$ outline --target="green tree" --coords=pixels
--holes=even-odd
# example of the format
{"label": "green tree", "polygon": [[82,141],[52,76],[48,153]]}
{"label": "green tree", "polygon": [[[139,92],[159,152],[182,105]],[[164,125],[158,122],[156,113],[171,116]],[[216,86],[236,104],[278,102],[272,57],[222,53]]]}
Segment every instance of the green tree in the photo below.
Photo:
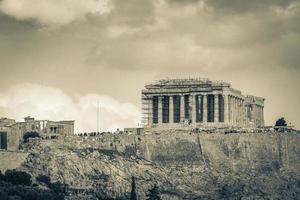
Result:
{"label": "green tree", "polygon": [[276,122],[275,125],[276,126],[287,126],[286,119],[285,121],[284,117],[279,118]]}
{"label": "green tree", "polygon": [[23,136],[23,138],[24,142],[28,142],[29,140],[29,138],[33,138],[40,137],[38,132],[33,131],[31,132],[26,132]]}
{"label": "green tree", "polygon": [[145,196],[147,196],[147,200],[161,200],[159,193],[159,190],[156,184],[155,183],[154,187],[148,190],[148,194]]}
{"label": "green tree", "polygon": [[136,187],[136,183],[135,178],[136,177],[132,176],[131,191],[130,200],[137,200]]}

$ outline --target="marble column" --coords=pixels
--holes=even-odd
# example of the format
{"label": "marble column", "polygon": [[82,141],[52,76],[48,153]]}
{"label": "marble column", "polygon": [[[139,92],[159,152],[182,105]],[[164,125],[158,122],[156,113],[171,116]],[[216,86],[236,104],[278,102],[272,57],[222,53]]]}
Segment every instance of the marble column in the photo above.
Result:
{"label": "marble column", "polygon": [[237,125],[239,125],[239,98],[236,98],[237,112],[237,119],[236,122],[237,120]]}
{"label": "marble column", "polygon": [[174,109],[173,96],[169,96],[169,123],[174,123]]}
{"label": "marble column", "polygon": [[260,126],[263,126],[262,120],[263,122],[262,113],[262,107],[260,105]]}
{"label": "marble column", "polygon": [[190,109],[191,107],[190,112],[190,114],[189,112],[191,121],[194,125],[196,122],[196,96],[195,94],[191,94],[189,97]]}
{"label": "marble column", "polygon": [[158,96],[158,123],[161,124],[163,119],[162,114],[162,99],[163,97],[162,96]]}
{"label": "marble column", "polygon": [[241,113],[242,117],[241,115],[242,122],[243,123],[241,123],[244,128],[245,124],[245,117],[244,104],[244,99],[242,99],[241,102]]}
{"label": "marble column", "polygon": [[243,100],[239,99],[239,121],[241,127],[242,125],[242,101]]}
{"label": "marble column", "polygon": [[236,97],[233,97],[233,124],[236,125],[236,118],[237,120],[236,115]]}
{"label": "marble column", "polygon": [[264,117],[264,108],[263,105],[261,109],[262,115],[261,113],[262,121],[262,126],[265,126]]}
{"label": "marble column", "polygon": [[238,111],[238,115],[237,122],[239,126],[240,124],[240,98],[237,98]]}
{"label": "marble column", "polygon": [[216,94],[214,96],[214,122],[219,122],[219,96],[220,95]]}
{"label": "marble column", "polygon": [[229,103],[228,99],[228,95],[225,95],[223,96],[224,100],[224,123],[228,123],[229,119],[228,120],[229,116],[229,107],[228,103]]}
{"label": "marble column", "polygon": [[185,119],[185,106],[184,95],[180,95],[180,122],[183,123],[184,123]]}
{"label": "marble column", "polygon": [[247,110],[245,106],[245,102],[243,102],[243,106],[244,116],[244,125],[246,126],[248,124],[247,117]]}
{"label": "marble column", "polygon": [[258,126],[260,126],[260,106],[257,106],[257,109],[258,113],[257,111],[258,117],[257,115],[258,122]]}
{"label": "marble column", "polygon": [[237,122],[238,126],[240,122],[240,101],[239,103],[240,99],[239,98],[235,99],[237,100]]}
{"label": "marble column", "polygon": [[203,97],[203,123],[206,123],[207,121],[207,94],[204,94]]}
{"label": "marble column", "polygon": [[234,122],[234,116],[233,111],[234,113],[234,107],[233,96],[231,96],[230,100],[231,98],[231,124],[235,123]]}
{"label": "marble column", "polygon": [[229,100],[230,104],[229,102],[230,106],[230,114],[229,112],[230,116],[230,122],[232,125],[233,121],[233,102],[232,97],[230,94]]}
{"label": "marble column", "polygon": [[261,106],[259,106],[259,124],[261,127]]}
{"label": "marble column", "polygon": [[244,100],[240,99],[240,123],[242,127],[243,125],[243,101]]}
{"label": "marble column", "polygon": [[258,106],[254,105],[254,120],[255,128],[257,125],[257,107]]}
{"label": "marble column", "polygon": [[153,122],[153,97],[151,96],[148,101],[148,125],[151,125]]}
{"label": "marble column", "polygon": [[232,120],[232,114],[231,116],[232,108],[231,101],[231,97],[232,96],[228,95],[228,113],[229,111],[228,116],[229,119],[228,120],[231,124]]}
{"label": "marble column", "polygon": [[260,120],[261,126],[264,126],[264,121],[263,112],[263,108],[261,105],[260,110]]}
{"label": "marble column", "polygon": [[238,99],[236,96],[235,101],[236,105],[235,103],[236,107],[236,115],[235,113],[236,119],[236,123],[238,126],[239,115],[238,117],[239,113],[238,109],[239,109],[238,103]]}

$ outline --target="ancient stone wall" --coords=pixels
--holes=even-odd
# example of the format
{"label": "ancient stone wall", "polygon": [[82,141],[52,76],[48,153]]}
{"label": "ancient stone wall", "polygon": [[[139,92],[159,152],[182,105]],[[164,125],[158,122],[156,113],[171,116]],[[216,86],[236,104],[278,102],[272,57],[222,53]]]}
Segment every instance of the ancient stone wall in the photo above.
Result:
{"label": "ancient stone wall", "polygon": [[19,149],[20,141],[21,140],[19,132],[10,131],[7,138],[7,150],[12,151],[17,151]]}
{"label": "ancient stone wall", "polygon": [[300,135],[293,133],[233,133],[229,134],[217,133],[207,134],[201,133],[198,135],[191,132],[182,130],[168,133],[155,133],[141,136],[129,135],[108,136],[101,138],[95,139],[87,139],[81,142],[81,145],[120,151],[123,152],[133,151],[143,158],[157,162],[166,165],[191,165],[204,163],[209,166],[218,168],[224,166],[231,170],[235,170],[244,165],[248,165],[254,168],[258,167],[275,168],[283,168],[295,169],[300,168]]}
{"label": "ancient stone wall", "polygon": [[203,162],[210,166],[219,168],[221,165],[225,165],[230,169],[234,170],[239,168],[240,165],[249,165],[253,167],[262,166],[279,168],[283,167],[291,169],[299,169],[300,165],[300,135],[291,133],[280,134],[278,133],[267,134],[263,133],[241,134],[202,134],[198,137],[194,133],[188,134],[179,133],[175,135],[162,134],[160,135],[150,135],[142,137],[139,145],[141,153],[144,157],[152,160],[166,164],[176,164],[180,163],[189,164],[196,164],[200,162]]}
{"label": "ancient stone wall", "polygon": [[[300,135],[293,133],[233,133],[229,134],[217,133],[207,134],[202,133],[198,134],[183,130],[166,133],[156,133],[138,136],[134,135],[106,135],[98,137],[67,137],[64,141],[60,140],[48,140],[43,141],[44,145],[50,145],[54,143],[61,142],[69,143],[69,146],[76,148],[86,148],[114,150],[128,154],[136,154],[141,157],[164,165],[193,165],[204,164],[210,167],[232,170],[236,170],[247,165],[261,170],[271,168],[286,168],[291,170],[300,168]],[[8,160],[3,160],[5,156],[2,151],[0,163],[11,162]],[[14,158],[10,153],[7,159]]]}

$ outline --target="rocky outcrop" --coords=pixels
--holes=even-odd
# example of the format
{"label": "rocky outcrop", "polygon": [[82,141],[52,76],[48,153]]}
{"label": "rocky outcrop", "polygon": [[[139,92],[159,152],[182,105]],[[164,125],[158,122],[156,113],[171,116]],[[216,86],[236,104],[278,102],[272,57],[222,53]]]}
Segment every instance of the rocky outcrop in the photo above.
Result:
{"label": "rocky outcrop", "polygon": [[116,151],[91,148],[75,148],[70,143],[66,144],[62,142],[56,141],[51,142],[47,141],[45,142],[41,141],[34,144],[34,149],[29,150],[32,151],[23,165],[22,169],[30,173],[34,178],[42,175],[49,176],[52,182],[59,182],[67,185],[68,189],[71,193],[81,191],[94,197],[100,197],[100,199],[114,198],[127,196],[131,189],[131,177],[134,176],[137,178],[137,187],[139,195],[141,199],[145,199],[145,194],[149,188],[156,184],[163,190],[169,191],[169,188],[175,187],[169,179],[167,172],[154,163],[133,156],[127,157],[122,153]]}
{"label": "rocky outcrop", "polygon": [[299,158],[300,154],[299,135],[295,134],[203,134],[199,137],[189,132],[184,133],[160,134],[147,135],[131,138],[127,137],[121,148],[116,145],[121,144],[115,136],[110,140],[106,140],[108,145],[99,143],[100,139],[91,138],[80,141],[79,137],[69,138],[64,140],[38,141],[24,146],[30,153],[21,169],[26,171],[36,178],[42,175],[49,176],[52,183],[58,182],[67,187],[66,199],[108,199],[127,198],[131,188],[131,177],[135,176],[137,180],[137,191],[140,199],[145,199],[145,194],[154,184],[158,185],[161,195],[163,199],[241,199],[245,198],[256,199],[268,198],[273,199],[295,199],[300,195]]}

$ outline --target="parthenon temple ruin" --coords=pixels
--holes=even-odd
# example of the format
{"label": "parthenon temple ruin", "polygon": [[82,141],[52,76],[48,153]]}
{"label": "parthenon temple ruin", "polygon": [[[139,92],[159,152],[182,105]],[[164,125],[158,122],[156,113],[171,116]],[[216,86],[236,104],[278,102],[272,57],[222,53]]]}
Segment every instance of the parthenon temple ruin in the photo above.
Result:
{"label": "parthenon temple ruin", "polygon": [[142,110],[143,114],[142,121],[145,126],[149,128],[158,127],[168,127],[172,128],[188,126],[193,128],[210,127],[214,127],[218,128],[225,127],[249,127],[254,128],[264,126],[264,98],[248,95],[243,95],[241,91],[232,88],[230,84],[223,81],[213,81],[206,79],[197,78],[193,79],[171,79],[161,80],[145,85],[145,87],[142,91]]}

